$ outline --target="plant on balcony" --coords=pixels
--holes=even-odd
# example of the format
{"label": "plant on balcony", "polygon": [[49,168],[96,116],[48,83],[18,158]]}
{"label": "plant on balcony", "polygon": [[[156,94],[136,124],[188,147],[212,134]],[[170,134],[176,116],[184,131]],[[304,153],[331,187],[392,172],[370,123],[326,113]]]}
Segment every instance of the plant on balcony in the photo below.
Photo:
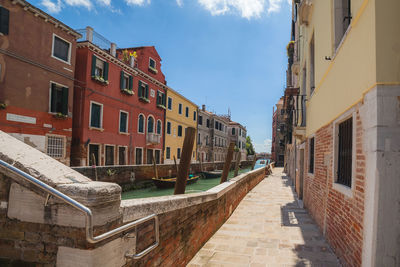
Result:
{"label": "plant on balcony", "polygon": [[60,112],[58,112],[53,115],[53,116],[58,119],[65,119],[69,116]]}
{"label": "plant on balcony", "polygon": [[149,66],[149,70],[154,73],[157,74],[158,73],[157,69],[153,68],[154,67]]}
{"label": "plant on balcony", "polygon": [[150,100],[147,98],[143,96],[141,96],[140,95],[139,100],[145,102],[146,103],[150,103]]}
{"label": "plant on balcony", "polygon": [[162,104],[157,104],[158,109],[159,108],[163,108],[162,109],[166,110],[166,106]]}
{"label": "plant on balcony", "polygon": [[121,92],[128,95],[134,95],[134,94],[133,90],[128,89],[124,88],[126,89],[121,89]]}
{"label": "plant on balcony", "polygon": [[92,79],[104,85],[108,85],[109,83],[109,81],[104,79],[102,76],[92,76]]}
{"label": "plant on balcony", "polygon": [[113,176],[116,172],[116,171],[111,169],[107,169],[106,173],[107,173],[108,176]]}
{"label": "plant on balcony", "polygon": [[290,41],[287,46],[286,49],[287,49],[287,53],[289,66],[290,68],[293,63],[294,51],[294,41]]}
{"label": "plant on balcony", "polygon": [[8,104],[2,103],[0,103],[0,109],[6,109],[7,105]]}

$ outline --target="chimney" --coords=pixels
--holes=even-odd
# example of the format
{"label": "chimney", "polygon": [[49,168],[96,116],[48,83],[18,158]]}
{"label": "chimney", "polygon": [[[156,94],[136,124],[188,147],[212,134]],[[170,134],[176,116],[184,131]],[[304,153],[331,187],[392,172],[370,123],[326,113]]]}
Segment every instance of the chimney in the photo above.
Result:
{"label": "chimney", "polygon": [[135,59],[134,56],[130,56],[129,61],[131,67],[134,68]]}
{"label": "chimney", "polygon": [[93,42],[93,28],[89,26],[87,26],[86,29],[86,40],[92,42]]}
{"label": "chimney", "polygon": [[116,57],[116,44],[115,43],[111,43],[111,45],[110,52],[113,57]]}
{"label": "chimney", "polygon": [[205,107],[206,107],[203,103],[202,107],[202,111],[205,111]]}

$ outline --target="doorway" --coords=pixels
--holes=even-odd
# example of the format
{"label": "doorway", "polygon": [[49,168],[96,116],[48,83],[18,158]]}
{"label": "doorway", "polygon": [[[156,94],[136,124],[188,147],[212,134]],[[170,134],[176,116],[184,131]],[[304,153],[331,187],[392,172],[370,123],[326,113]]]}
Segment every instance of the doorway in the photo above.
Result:
{"label": "doorway", "polygon": [[300,178],[299,185],[299,193],[298,191],[299,199],[303,200],[303,192],[304,174],[304,149],[300,149],[300,175],[299,180]]}

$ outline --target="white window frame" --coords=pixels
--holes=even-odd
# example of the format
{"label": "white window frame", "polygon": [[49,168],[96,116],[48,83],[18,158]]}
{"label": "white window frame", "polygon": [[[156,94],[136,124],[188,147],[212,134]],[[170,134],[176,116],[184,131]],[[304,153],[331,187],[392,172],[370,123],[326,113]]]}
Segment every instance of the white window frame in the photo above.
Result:
{"label": "white window frame", "polygon": [[160,122],[161,129],[160,130],[160,135],[161,137],[163,132],[162,129],[163,131],[162,127],[163,129],[162,125],[162,121],[159,119],[158,118],[155,126],[157,127],[155,127],[156,129],[155,133],[158,134],[157,131],[158,126],[158,122]]}
{"label": "white window frame", "polygon": [[[49,98],[48,107],[49,109],[48,113],[53,114],[57,114],[53,112],[51,112],[51,97],[52,99],[51,95],[52,91],[51,92],[52,86],[52,84],[56,84],[58,86],[64,87],[69,89],[69,87],[67,86],[54,81],[50,80],[49,87]],[[70,93],[69,90],[68,93]]]}
{"label": "white window frame", "polygon": [[[357,136],[355,119],[356,117],[356,111],[355,107],[354,107],[347,111],[338,118],[333,122],[333,153],[332,176],[332,181],[333,189],[351,198],[353,197],[353,192],[355,188],[356,172],[356,134]],[[352,170],[351,183],[351,187],[337,183],[338,154],[338,144],[339,124],[350,118],[354,119],[353,120],[352,127]]]}
{"label": "white window frame", "polygon": [[159,157],[159,161],[160,163],[158,164],[161,164],[162,160],[162,149],[153,149],[153,154],[154,158],[156,161],[157,163],[156,155],[155,151],[160,151]]}
{"label": "white window frame", "polygon": [[[167,106],[168,110],[171,110],[172,112],[173,106],[173,99],[171,97],[167,97]],[[171,108],[168,107],[168,103],[170,99],[171,101]]]}
{"label": "white window frame", "polygon": [[[115,155],[115,148],[116,146],[112,144],[104,144],[104,152],[103,150],[104,158],[104,166],[113,166],[117,165],[115,163],[116,158]],[[107,158],[105,157],[107,157],[106,153],[107,147],[113,147],[113,164],[111,165],[106,165]]]}
{"label": "white window frame", "polygon": [[[59,36],[54,33],[53,32],[52,39],[52,46],[51,57],[62,62],[66,64],[71,65],[71,57],[72,43],[63,38]],[[64,60],[59,58],[55,56],[54,55],[54,45],[55,37],[56,37],[68,43],[69,44],[68,57],[68,61],[64,61]]]}
{"label": "white window frame", "polygon": [[[100,103],[95,101],[90,101],[90,105],[89,120],[89,129],[91,129],[104,130],[103,125],[103,116],[104,108],[103,104]],[[92,104],[96,104],[101,106],[100,123],[100,128],[95,127],[91,126],[91,122],[92,116],[91,117],[92,108]]]}
{"label": "white window frame", "polygon": [[[117,154],[116,163],[118,163],[114,165],[123,166],[128,165],[128,157],[127,159],[128,153],[127,154],[128,148],[128,146],[118,146],[120,145],[116,146],[117,148]],[[121,147],[125,148],[125,165],[120,165],[119,162],[119,148],[121,148]]]}
{"label": "white window frame", "polygon": [[[149,57],[149,67],[154,68],[152,69],[157,69],[157,63],[153,58]],[[151,66],[150,62],[153,61],[154,61],[154,67],[151,67]]]}
{"label": "white window frame", "polygon": [[[166,129],[166,133],[169,135],[173,134],[172,133],[172,123],[168,121],[167,120]],[[168,134],[168,122],[170,125],[170,131]]]}
{"label": "white window frame", "polygon": [[[129,134],[129,112],[122,110],[120,110],[119,115],[119,123],[118,132],[121,134]],[[126,123],[126,132],[122,132],[120,131],[121,121],[121,113],[123,113],[127,114]]]}
{"label": "white window frame", "polygon": [[47,152],[48,148],[48,137],[53,137],[62,138],[63,140],[63,150],[62,157],[53,157],[51,158],[58,159],[62,159],[66,157],[66,136],[53,134],[46,134],[45,137],[45,147],[46,155],[50,156],[51,157]]}
{"label": "white window frame", "polygon": [[144,148],[142,147],[135,147],[134,154],[134,165],[138,165],[136,163],[136,151],[137,149],[141,149],[142,153],[141,154],[141,164],[139,165],[144,165],[143,158],[144,152]]}
{"label": "white window frame", "polygon": [[89,143],[87,149],[87,164],[91,163],[90,162],[89,145],[97,145],[99,146],[98,155],[99,165],[97,166],[103,166],[101,165],[102,151],[102,145],[99,143]]}
{"label": "white window frame", "polygon": [[[137,128],[137,133],[140,134],[145,134],[146,132],[146,127],[147,123],[146,121],[146,117],[143,113],[139,113],[138,117]],[[140,132],[139,129],[140,129],[139,124],[140,120],[139,119],[140,115],[142,115],[144,119],[143,121],[144,125],[143,126],[143,132]]]}
{"label": "white window frame", "polygon": [[[306,165],[307,171],[307,173],[309,177],[313,178],[315,174],[315,168],[316,150],[316,139],[315,134],[316,133],[312,134],[308,137],[308,145],[307,143],[308,148],[308,152],[307,159],[308,157],[307,163],[307,167]],[[314,139],[314,152],[313,173],[311,173],[309,172],[310,160],[310,146],[311,142],[310,142],[313,137]]]}

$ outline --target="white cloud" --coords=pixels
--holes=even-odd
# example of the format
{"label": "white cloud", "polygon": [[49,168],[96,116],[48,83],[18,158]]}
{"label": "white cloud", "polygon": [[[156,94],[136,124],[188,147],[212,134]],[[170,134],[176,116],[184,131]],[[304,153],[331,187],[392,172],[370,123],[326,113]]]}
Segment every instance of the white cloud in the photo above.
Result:
{"label": "white cloud", "polygon": [[85,7],[90,10],[92,8],[92,4],[90,0],[65,0],[66,4],[73,6],[80,6]]}
{"label": "white cloud", "polygon": [[241,17],[249,19],[253,17],[260,17],[260,16],[264,10],[265,6],[265,0],[198,0],[201,5],[206,9],[211,12],[212,15],[222,15],[228,12],[240,12]]}
{"label": "white cloud", "polygon": [[257,153],[264,152],[270,153],[271,149],[272,140],[270,139],[266,139],[262,144],[258,144],[256,143],[255,142],[254,147]]}
{"label": "white cloud", "polygon": [[47,10],[51,13],[59,13],[61,10],[61,0],[58,0],[57,3],[55,3],[49,0],[43,0],[41,3],[42,5],[46,7]]}
{"label": "white cloud", "polygon": [[180,7],[184,6],[183,5],[183,0],[176,0],[177,5]]}
{"label": "white cloud", "polygon": [[[269,5],[267,11],[268,14],[280,11],[284,0],[267,0],[269,1]],[[291,0],[287,0],[287,4],[290,5],[291,5]]]}
{"label": "white cloud", "polygon": [[137,5],[141,6],[145,4],[149,4],[150,2],[150,0],[125,0],[125,2],[129,5]]}
{"label": "white cloud", "polygon": [[110,6],[111,4],[111,0],[96,0],[101,4],[106,6]]}

